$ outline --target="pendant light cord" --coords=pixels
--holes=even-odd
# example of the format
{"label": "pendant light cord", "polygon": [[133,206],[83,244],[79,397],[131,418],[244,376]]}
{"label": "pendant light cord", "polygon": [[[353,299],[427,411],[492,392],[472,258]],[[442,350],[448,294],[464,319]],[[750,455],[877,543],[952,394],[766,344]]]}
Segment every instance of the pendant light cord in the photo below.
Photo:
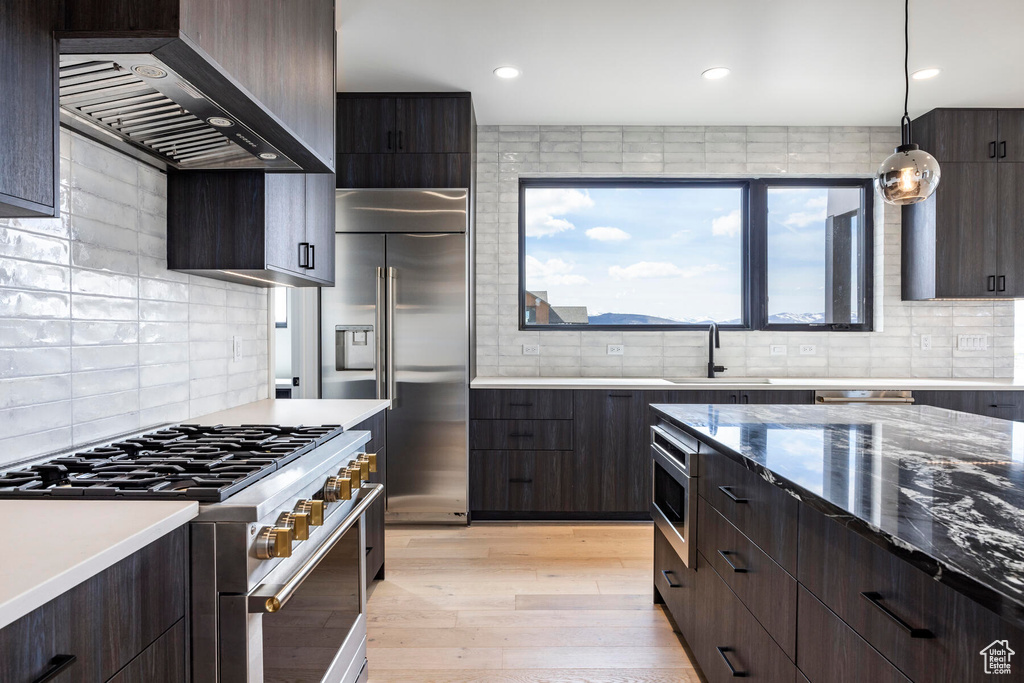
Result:
{"label": "pendant light cord", "polygon": [[905,0],[905,58],[904,62],[905,70],[905,87],[904,114],[901,120],[901,136],[903,145],[909,144],[911,140],[911,126],[909,114],[909,89],[910,85],[909,64],[909,0]]}

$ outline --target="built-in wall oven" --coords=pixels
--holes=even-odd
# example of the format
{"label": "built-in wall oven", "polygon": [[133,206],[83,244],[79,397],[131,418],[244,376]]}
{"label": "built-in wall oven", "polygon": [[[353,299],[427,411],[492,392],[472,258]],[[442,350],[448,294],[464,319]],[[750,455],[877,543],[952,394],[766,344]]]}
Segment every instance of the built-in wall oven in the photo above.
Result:
{"label": "built-in wall oven", "polygon": [[653,459],[653,499],[651,509],[652,518],[687,567],[692,568],[696,567],[697,490],[695,478],[699,476],[699,442],[669,423],[662,421],[651,428],[651,448]]}

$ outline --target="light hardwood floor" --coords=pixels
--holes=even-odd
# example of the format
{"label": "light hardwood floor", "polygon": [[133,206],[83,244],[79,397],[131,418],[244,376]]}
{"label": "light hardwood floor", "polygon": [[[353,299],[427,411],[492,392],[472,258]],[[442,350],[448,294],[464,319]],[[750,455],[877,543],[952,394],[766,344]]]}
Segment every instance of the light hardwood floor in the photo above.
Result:
{"label": "light hardwood floor", "polygon": [[649,524],[564,525],[560,524],[477,524],[470,527],[387,527],[386,580],[376,585],[368,601],[368,655],[371,683],[456,683],[481,682],[516,683],[698,683],[699,679],[661,607],[652,604],[653,527]]}

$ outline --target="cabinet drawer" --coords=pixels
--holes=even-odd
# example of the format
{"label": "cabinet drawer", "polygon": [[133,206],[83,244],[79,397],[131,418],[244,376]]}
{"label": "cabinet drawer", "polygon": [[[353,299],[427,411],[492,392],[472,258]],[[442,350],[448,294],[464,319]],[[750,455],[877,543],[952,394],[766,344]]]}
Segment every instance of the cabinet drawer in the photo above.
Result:
{"label": "cabinet drawer", "polygon": [[185,671],[185,636],[184,619],[180,619],[176,624],[114,676],[108,683],[137,683],[143,681],[147,683],[182,683],[186,680]]}
{"label": "cabinet drawer", "polygon": [[796,667],[708,563],[706,558],[698,554],[700,567],[697,572],[697,594],[693,626],[694,635],[690,643],[705,676],[710,683],[726,683],[736,677],[743,677],[749,680],[770,683],[796,680]]}
{"label": "cabinet drawer", "polygon": [[730,522],[770,557],[792,574],[796,574],[797,546],[797,519],[799,502],[781,489],[767,482],[758,475],[723,455],[708,452],[702,460],[702,474],[698,479],[698,486],[702,496]]}
{"label": "cabinet drawer", "polygon": [[573,392],[566,390],[481,390],[475,389],[470,391],[470,417],[477,419],[573,419]]}
{"label": "cabinet drawer", "polygon": [[572,512],[572,452],[556,451],[470,451],[470,510],[475,511],[512,512]]}
{"label": "cabinet drawer", "polygon": [[789,657],[795,659],[796,637],[796,603],[797,581],[740,532],[704,500],[699,498],[697,543],[700,550],[721,577]]}
{"label": "cabinet drawer", "polygon": [[[980,662],[980,651],[995,640],[1024,643],[1024,632],[1012,626],[993,613],[952,589],[939,583],[922,571],[818,512],[805,506],[800,515],[800,551],[798,579],[806,588],[912,680],[939,683],[966,683],[987,680]],[[911,633],[908,628],[922,629],[928,632]]]}
{"label": "cabinet drawer", "polygon": [[696,571],[687,569],[668,540],[656,526],[654,532],[654,567],[653,580],[655,589],[675,621],[679,631],[685,638],[692,634],[693,604],[696,593]]}
{"label": "cabinet drawer", "polygon": [[573,420],[470,420],[470,449],[479,450],[573,450]]}
{"label": "cabinet drawer", "polygon": [[908,679],[838,617],[804,588],[799,588],[799,620],[797,665],[811,683],[861,683],[868,681],[875,683],[911,683]]}
{"label": "cabinet drawer", "polygon": [[63,683],[105,681],[130,662],[185,614],[185,529],[178,529],[161,538],[18,620],[0,630],[0,681],[18,683],[34,681],[46,670],[53,657],[60,655],[74,655],[76,660],[58,679]]}

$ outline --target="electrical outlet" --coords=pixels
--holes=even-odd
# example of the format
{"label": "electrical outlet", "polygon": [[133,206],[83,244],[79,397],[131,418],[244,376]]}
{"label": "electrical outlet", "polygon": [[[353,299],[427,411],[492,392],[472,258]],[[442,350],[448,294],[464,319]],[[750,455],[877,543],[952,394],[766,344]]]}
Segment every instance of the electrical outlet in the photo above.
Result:
{"label": "electrical outlet", "polygon": [[816,346],[814,345],[805,344],[800,346],[800,355],[816,355]]}
{"label": "electrical outlet", "polygon": [[607,347],[607,355],[620,355],[620,356],[624,354],[624,346],[620,344],[608,344]]}
{"label": "electrical outlet", "polygon": [[539,345],[535,344],[530,344],[528,345],[523,345],[523,355],[540,355],[540,349]]}
{"label": "electrical outlet", "polygon": [[920,335],[920,346],[921,350],[927,351],[932,349],[932,339],[931,335]]}
{"label": "electrical outlet", "polygon": [[770,345],[770,355],[775,356],[782,356],[787,355],[787,347],[784,345]]}
{"label": "electrical outlet", "polygon": [[238,362],[242,360],[242,339],[236,336],[232,338],[232,354],[233,362]]}

